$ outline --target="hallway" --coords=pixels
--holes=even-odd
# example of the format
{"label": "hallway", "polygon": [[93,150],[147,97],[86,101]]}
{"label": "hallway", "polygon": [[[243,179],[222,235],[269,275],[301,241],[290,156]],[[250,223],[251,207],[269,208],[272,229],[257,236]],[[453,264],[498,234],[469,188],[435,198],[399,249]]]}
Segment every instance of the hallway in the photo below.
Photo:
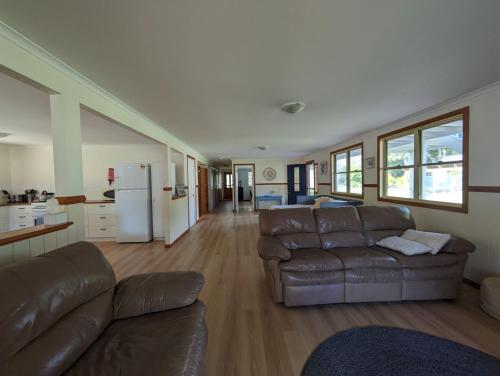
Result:
{"label": "hallway", "polygon": [[120,244],[112,242],[101,242],[97,244],[111,263],[119,279],[132,274],[156,271],[195,270],[205,275],[205,284],[200,297],[207,307],[206,313],[209,335],[208,347],[205,362],[206,376],[229,376],[250,375],[263,376],[298,375],[308,355],[322,341],[334,333],[356,326],[377,325],[396,326],[419,330],[463,343],[500,357],[500,323],[483,313],[478,306],[478,290],[466,285],[458,302],[420,302],[357,304],[344,304],[309,307],[287,308],[272,302],[265,279],[263,268],[256,249],[256,241],[258,237],[258,214],[251,212],[233,213],[230,200],[221,203],[213,213],[207,215],[196,225],[172,248],[164,248],[162,241],[145,244]]}

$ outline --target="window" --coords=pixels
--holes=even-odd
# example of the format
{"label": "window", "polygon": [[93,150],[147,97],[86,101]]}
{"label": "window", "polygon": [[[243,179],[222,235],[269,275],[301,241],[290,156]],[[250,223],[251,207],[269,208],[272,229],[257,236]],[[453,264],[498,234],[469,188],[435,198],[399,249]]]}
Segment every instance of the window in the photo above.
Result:
{"label": "window", "polygon": [[318,191],[318,182],[317,178],[318,164],[313,161],[315,160],[311,160],[311,161],[306,162],[307,184],[307,195],[312,196],[314,196]]}
{"label": "window", "polygon": [[360,143],[331,153],[332,178],[331,182],[332,188],[332,193],[343,195],[362,197],[363,195],[363,144]]}
{"label": "window", "polygon": [[232,179],[232,173],[225,173],[225,188],[232,188],[233,184]]}
{"label": "window", "polygon": [[401,202],[420,206],[459,211],[467,211],[466,180],[467,172],[468,108],[464,108],[379,137],[379,187],[379,201]]}

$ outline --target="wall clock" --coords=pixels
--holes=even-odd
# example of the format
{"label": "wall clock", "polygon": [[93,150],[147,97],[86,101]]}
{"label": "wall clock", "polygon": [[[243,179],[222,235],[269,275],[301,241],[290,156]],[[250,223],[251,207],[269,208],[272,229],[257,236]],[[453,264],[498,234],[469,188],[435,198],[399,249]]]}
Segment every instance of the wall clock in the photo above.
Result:
{"label": "wall clock", "polygon": [[276,171],[275,169],[271,167],[268,167],[263,170],[263,175],[266,180],[271,181],[275,179],[276,177]]}

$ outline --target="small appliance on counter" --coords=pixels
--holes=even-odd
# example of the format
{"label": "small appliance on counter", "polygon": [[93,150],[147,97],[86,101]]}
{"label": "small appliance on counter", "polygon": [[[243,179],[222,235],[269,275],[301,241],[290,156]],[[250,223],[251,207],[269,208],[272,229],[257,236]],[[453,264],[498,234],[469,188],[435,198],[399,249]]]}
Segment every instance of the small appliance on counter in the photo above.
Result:
{"label": "small appliance on counter", "polygon": [[30,203],[36,200],[37,198],[37,193],[38,191],[34,189],[27,189],[25,192],[25,193],[27,197],[27,202]]}
{"label": "small appliance on counter", "polygon": [[54,197],[54,193],[48,193],[45,189],[40,195],[38,198],[38,201],[41,202],[45,202],[50,199]]}
{"label": "small appliance on counter", "polygon": [[10,195],[9,203],[26,203],[28,202],[28,198],[26,194],[12,194],[14,195]]}
{"label": "small appliance on counter", "polygon": [[0,204],[6,204],[10,202],[10,196],[7,190],[2,190],[0,194]]}

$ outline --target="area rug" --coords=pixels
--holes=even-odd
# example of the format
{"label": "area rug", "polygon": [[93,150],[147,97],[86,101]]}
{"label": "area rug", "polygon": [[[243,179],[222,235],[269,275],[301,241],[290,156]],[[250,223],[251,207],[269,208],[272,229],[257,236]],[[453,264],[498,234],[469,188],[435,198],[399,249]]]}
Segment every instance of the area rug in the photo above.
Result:
{"label": "area rug", "polygon": [[347,376],[392,376],[473,376],[500,375],[500,359],[461,344],[419,332],[405,329],[372,326],[352,329],[337,334],[329,338],[319,345],[309,357],[302,371],[302,376],[334,376],[338,375]]}

